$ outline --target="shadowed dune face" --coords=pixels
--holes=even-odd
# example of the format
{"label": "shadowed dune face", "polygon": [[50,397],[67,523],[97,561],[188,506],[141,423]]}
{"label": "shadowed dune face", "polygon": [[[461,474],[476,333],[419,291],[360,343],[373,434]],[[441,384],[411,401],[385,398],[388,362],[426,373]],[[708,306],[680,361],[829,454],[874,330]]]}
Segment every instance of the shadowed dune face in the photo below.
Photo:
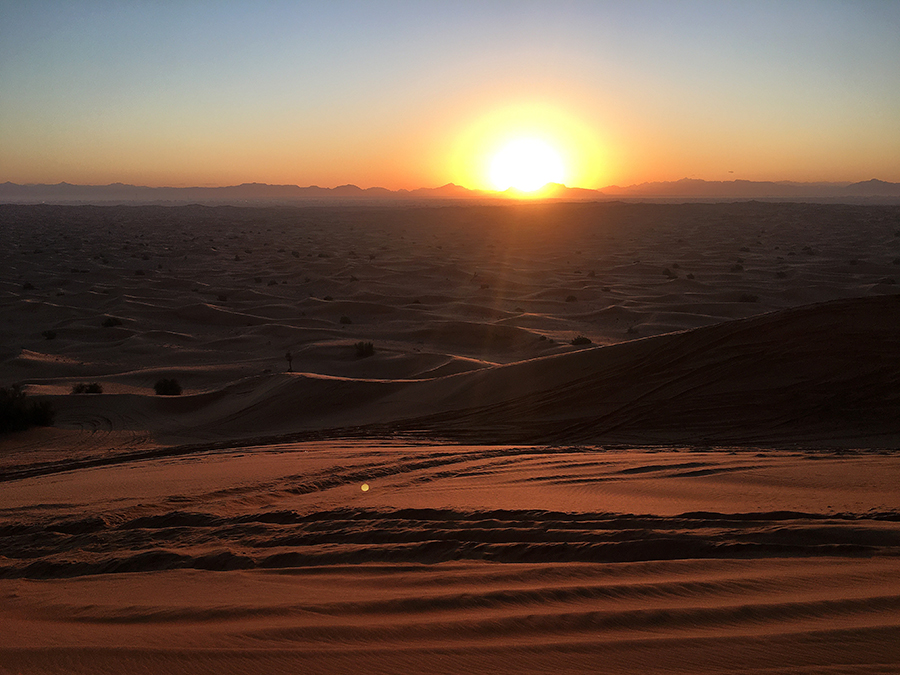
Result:
{"label": "shadowed dune face", "polygon": [[[659,442],[756,444],[867,439],[876,445],[895,444],[900,425],[900,296],[882,296],[819,304],[575,354],[561,355],[465,377],[472,382],[459,398],[483,402],[408,424],[412,428],[469,433],[573,442],[601,439],[637,442],[655,440]],[[522,382],[515,390],[500,386],[502,379]]]}
{"label": "shadowed dune face", "polygon": [[[887,445],[896,429],[896,345],[892,333],[900,258],[899,207],[745,203],[676,205],[607,203],[429,207],[257,208],[0,206],[2,244],[0,381],[25,383],[29,394],[49,397],[58,410],[56,441],[68,435],[74,455],[91,450],[77,439],[90,431],[92,447],[127,448],[323,430],[381,424],[385,434],[398,430],[526,441],[553,439],[706,442],[756,442],[821,438],[841,443],[876,435]],[[177,378],[185,390],[177,400],[159,400],[152,387],[160,378]],[[854,302],[763,317],[768,312],[851,298]],[[104,394],[74,396],[69,393],[78,382],[99,382]],[[375,354],[360,359],[353,345],[372,341]],[[570,343],[577,335],[592,340],[592,350]],[[759,321],[718,324],[753,317]],[[14,444],[34,446],[25,436]]]}

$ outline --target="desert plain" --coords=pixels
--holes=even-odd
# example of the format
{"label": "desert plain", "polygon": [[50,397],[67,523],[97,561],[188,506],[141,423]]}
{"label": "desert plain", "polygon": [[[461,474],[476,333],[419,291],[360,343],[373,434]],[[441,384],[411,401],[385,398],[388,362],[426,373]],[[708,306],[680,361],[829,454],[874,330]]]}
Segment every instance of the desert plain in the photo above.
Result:
{"label": "desert plain", "polygon": [[[0,673],[900,673],[900,205],[793,203],[449,203],[276,206],[0,205],[0,385],[21,384],[30,399],[52,405],[55,424],[0,436]],[[180,395],[156,395],[159,379],[177,379]],[[102,393],[72,393],[79,384],[97,384]]]}

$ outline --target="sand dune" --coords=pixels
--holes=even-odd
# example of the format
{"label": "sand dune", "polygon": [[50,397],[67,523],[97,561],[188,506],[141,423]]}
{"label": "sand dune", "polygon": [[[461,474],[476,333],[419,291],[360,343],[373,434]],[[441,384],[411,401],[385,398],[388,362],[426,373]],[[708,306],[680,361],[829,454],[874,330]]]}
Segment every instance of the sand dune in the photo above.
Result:
{"label": "sand dune", "polygon": [[[3,207],[6,246],[2,379],[25,382],[30,392],[52,397],[63,429],[147,432],[161,444],[211,441],[372,424],[455,435],[469,429],[485,440],[539,441],[548,439],[706,442],[825,441],[894,444],[896,345],[891,336],[895,305],[877,298],[894,294],[900,247],[897,207],[781,204],[665,205],[611,203],[427,208],[268,209],[125,207]],[[167,375],[183,382],[186,402],[163,402],[153,395],[152,383]],[[841,299],[855,302],[774,315],[757,323],[716,324]],[[87,399],[68,394],[73,384],[90,379],[103,384],[104,394]],[[609,349],[574,354],[569,342],[580,334]],[[374,357],[358,359],[352,345],[361,339],[377,345]],[[829,331],[827,342],[808,339],[812,330]],[[833,363],[856,363],[845,372],[832,373]],[[870,342],[856,343],[854,324]],[[284,353],[293,355],[291,376]],[[120,325],[102,327],[112,316]]]}
{"label": "sand dune", "polygon": [[[578,204],[269,208],[0,206],[0,384],[22,383],[29,396],[55,406],[56,425],[0,436],[0,673],[357,672],[900,673],[900,470],[895,449],[900,446],[900,212],[897,207],[790,204]],[[156,396],[154,382],[174,377],[185,387],[181,396]],[[72,393],[73,385],[97,382],[103,394]],[[357,342],[373,342],[374,355],[358,355]]]}

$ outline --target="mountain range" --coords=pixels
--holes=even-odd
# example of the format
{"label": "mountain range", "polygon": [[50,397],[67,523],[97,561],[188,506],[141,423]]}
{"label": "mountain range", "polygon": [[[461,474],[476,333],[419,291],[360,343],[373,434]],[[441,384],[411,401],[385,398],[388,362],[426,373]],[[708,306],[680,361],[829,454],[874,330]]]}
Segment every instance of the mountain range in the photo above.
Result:
{"label": "mountain range", "polygon": [[[220,187],[149,187],[115,183],[107,185],[43,184],[18,184],[7,182],[0,185],[0,203],[229,203],[233,204],[254,203],[409,201],[479,199],[505,199],[520,196],[513,189],[501,192],[473,190],[451,183],[435,188],[390,190],[382,187],[361,188],[351,184],[331,188],[315,186],[277,185],[254,183]],[[677,181],[642,183],[623,187],[609,186],[598,190],[568,187],[560,184],[547,184],[540,193],[543,198],[559,200],[656,199],[720,200],[725,199],[768,199],[783,200],[806,199],[836,201],[845,200],[888,199],[892,201],[900,199],[900,184],[875,179],[853,183],[817,183],[734,180],[730,181],[709,181],[685,178]]]}

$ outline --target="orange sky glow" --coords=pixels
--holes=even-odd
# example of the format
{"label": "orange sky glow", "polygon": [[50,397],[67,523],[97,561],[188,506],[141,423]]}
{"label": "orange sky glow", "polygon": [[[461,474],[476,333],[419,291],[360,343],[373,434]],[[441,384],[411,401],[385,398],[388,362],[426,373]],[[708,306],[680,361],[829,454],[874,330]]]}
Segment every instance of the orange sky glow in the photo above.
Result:
{"label": "orange sky glow", "polygon": [[212,186],[256,182],[331,187],[343,184],[413,189],[453,183],[476,189],[495,189],[490,167],[501,149],[517,139],[532,139],[551,148],[562,164],[565,185],[590,188],[686,178],[711,180],[900,181],[900,3],[747,3],[683,2],[585,3],[491,2],[438,6],[430,3],[226,4],[208,2],[107,4],[78,0],[11,4],[0,29],[0,182],[105,184],[119,182],[153,186]]}

